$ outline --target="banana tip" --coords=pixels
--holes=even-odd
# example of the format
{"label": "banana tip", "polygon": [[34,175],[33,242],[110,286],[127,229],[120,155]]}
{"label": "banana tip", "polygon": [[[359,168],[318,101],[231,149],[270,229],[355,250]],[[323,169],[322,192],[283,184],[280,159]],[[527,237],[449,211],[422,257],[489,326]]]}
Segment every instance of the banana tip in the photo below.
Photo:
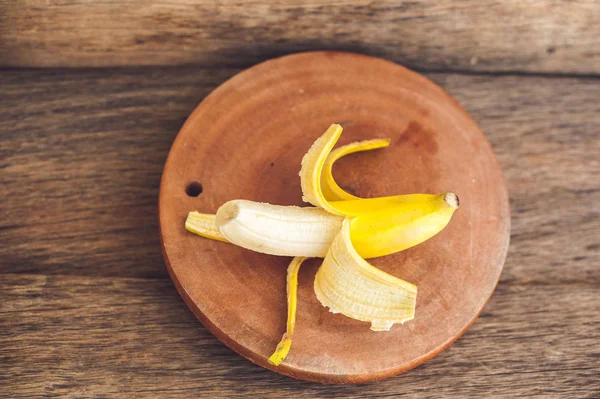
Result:
{"label": "banana tip", "polygon": [[449,206],[454,209],[458,208],[460,203],[459,198],[454,192],[447,192],[444,196],[444,200],[448,206]]}
{"label": "banana tip", "polygon": [[237,217],[239,213],[239,207],[236,201],[229,201],[221,206],[218,210],[216,214],[216,222],[217,226],[223,226],[229,222]]}

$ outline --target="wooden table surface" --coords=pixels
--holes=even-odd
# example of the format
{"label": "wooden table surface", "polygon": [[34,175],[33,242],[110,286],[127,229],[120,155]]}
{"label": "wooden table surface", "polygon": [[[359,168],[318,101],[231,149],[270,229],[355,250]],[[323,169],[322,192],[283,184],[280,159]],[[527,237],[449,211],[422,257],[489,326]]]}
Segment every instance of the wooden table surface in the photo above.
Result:
{"label": "wooden table surface", "polygon": [[[245,398],[251,395],[260,398],[499,397],[600,397],[600,46],[600,3],[592,1],[487,1],[347,2],[230,1],[173,0],[169,2],[0,1],[0,8],[0,304],[0,398],[60,397],[71,398]],[[175,290],[161,257],[157,224],[157,194],[162,167],[171,144],[186,117],[204,97],[226,79],[258,61],[286,53],[327,48],[351,50],[381,56],[420,71],[446,89],[471,113],[495,149],[508,183],[512,213],[511,245],[499,286],[479,319],[461,339],[433,360],[405,374],[376,383],[351,386],[322,385],[293,380],[255,366],[225,347],[195,319]]]}

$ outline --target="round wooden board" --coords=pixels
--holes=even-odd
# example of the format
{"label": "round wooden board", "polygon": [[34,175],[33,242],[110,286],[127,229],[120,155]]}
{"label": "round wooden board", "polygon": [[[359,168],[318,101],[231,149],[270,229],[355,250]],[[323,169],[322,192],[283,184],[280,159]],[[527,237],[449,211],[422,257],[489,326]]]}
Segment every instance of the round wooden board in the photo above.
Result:
{"label": "round wooden board", "polygon": [[[171,277],[188,306],[208,329],[233,350],[261,366],[297,378],[326,383],[358,383],[385,378],[409,370],[438,354],[465,332],[478,316],[497,284],[506,255],[510,225],[509,206],[505,182],[490,145],[473,120],[447,93],[424,77],[398,65],[379,59],[350,53],[316,52],[293,55],[264,62],[231,78],[214,91],[194,110],[175,140],[165,166],[160,189],[159,211],[163,252]],[[427,242],[397,254],[370,260],[375,266],[419,286],[415,319],[402,325],[395,325],[390,332],[372,332],[368,324],[331,313],[319,304],[313,290],[313,279],[321,260],[311,260],[302,267],[299,280],[297,327],[289,357],[277,368],[266,362],[284,332],[286,317],[285,275],[290,258],[266,255],[197,236],[184,230],[184,222],[189,210],[214,214],[220,205],[232,199],[245,199],[284,205],[302,205],[299,172],[301,158],[315,140],[335,121],[345,127],[339,144],[374,138],[392,138],[391,147],[345,157],[334,166],[334,174],[341,186],[361,197],[456,191],[462,203],[447,228]],[[194,198],[185,192],[194,181],[202,185],[202,193]]]}

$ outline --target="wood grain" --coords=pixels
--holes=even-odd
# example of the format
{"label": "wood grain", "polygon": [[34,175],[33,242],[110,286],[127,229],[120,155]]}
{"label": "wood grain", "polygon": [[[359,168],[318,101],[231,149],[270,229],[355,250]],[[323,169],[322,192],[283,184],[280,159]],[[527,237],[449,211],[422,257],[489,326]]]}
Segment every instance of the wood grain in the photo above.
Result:
{"label": "wood grain", "polygon": [[166,271],[160,255],[156,208],[160,175],[170,146],[178,130],[191,110],[218,82],[227,78],[233,71],[196,73],[190,68],[182,79],[176,71],[153,70],[72,72],[62,71],[60,80],[55,78],[57,72],[3,72],[1,105],[3,213],[7,215],[2,222],[2,254],[21,272],[39,271],[42,266],[47,273],[79,273],[91,275],[166,277]]}
{"label": "wood grain", "polygon": [[511,245],[501,282],[483,314],[465,336],[437,358],[404,375],[374,384],[355,386],[323,386],[295,381],[254,366],[222,345],[199,324],[180,299],[168,278],[158,245],[156,201],[161,168],[172,141],[188,114],[204,96],[239,69],[189,67],[85,70],[0,70],[0,244],[0,397],[232,397],[402,397],[597,397],[599,392],[600,254],[600,181],[600,81],[592,78],[553,78],[510,76],[469,76],[439,73],[427,75],[461,101],[491,141],[507,178],[513,215]]}
{"label": "wood grain", "polygon": [[466,334],[449,349],[431,361],[406,374],[376,383],[356,386],[324,385],[297,381],[271,372],[254,365],[226,348],[201,325],[182,302],[169,280],[4,274],[0,283],[3,299],[0,311],[1,327],[0,331],[3,386],[0,397],[122,398],[191,397],[214,398],[244,398],[251,394],[263,398],[299,397],[338,398],[416,397],[564,397],[593,398],[599,393],[600,353],[600,287],[591,284],[529,285],[500,284],[483,314]]}
{"label": "wood grain", "polygon": [[23,1],[0,0],[0,66],[100,66],[167,65],[187,64],[248,66],[266,58],[300,51],[321,49],[357,51],[383,57],[419,69],[445,69],[479,71],[514,71],[589,74],[600,74],[600,52],[597,39],[600,35],[600,3],[592,0],[559,1],[547,0],[520,1],[474,0],[375,1],[351,0],[319,2],[308,0],[247,1],[229,0],[216,2],[205,0],[132,0],[124,1],[43,0]]}

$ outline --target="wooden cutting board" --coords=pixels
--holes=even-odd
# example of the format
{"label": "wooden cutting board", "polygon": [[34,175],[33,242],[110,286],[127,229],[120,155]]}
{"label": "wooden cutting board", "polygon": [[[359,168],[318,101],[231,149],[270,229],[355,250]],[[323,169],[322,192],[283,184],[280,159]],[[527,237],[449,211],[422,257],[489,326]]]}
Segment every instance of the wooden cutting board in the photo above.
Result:
{"label": "wooden cutting board", "polygon": [[[508,196],[502,173],[491,147],[477,125],[452,97],[425,77],[393,63],[363,55],[333,52],[317,52],[292,55],[264,62],[237,75],[220,86],[197,107],[179,132],[166,162],[161,183],[159,206],[161,236],[165,261],[177,289],[199,320],[230,348],[259,365],[296,378],[329,383],[358,383],[385,378],[408,370],[435,356],[457,339],[474,322],[491,295],[499,279],[508,246],[510,223]],[[415,320],[393,327],[390,332],[372,332],[367,324],[332,313],[320,305],[313,291],[313,279],[321,260],[311,260],[302,267],[299,280],[297,325],[291,352],[282,365],[275,367],[266,362],[285,330],[286,312],[285,276],[289,258],[266,255],[191,234],[183,226],[189,211],[213,213],[227,200],[244,199],[284,205],[302,205],[299,172],[301,158],[313,142],[335,121],[345,127],[339,145],[372,138],[392,138],[390,148],[347,156],[334,166],[334,175],[343,188],[361,197],[456,191],[462,203],[447,228],[427,242],[397,254],[370,260],[374,266],[419,286]]]}

